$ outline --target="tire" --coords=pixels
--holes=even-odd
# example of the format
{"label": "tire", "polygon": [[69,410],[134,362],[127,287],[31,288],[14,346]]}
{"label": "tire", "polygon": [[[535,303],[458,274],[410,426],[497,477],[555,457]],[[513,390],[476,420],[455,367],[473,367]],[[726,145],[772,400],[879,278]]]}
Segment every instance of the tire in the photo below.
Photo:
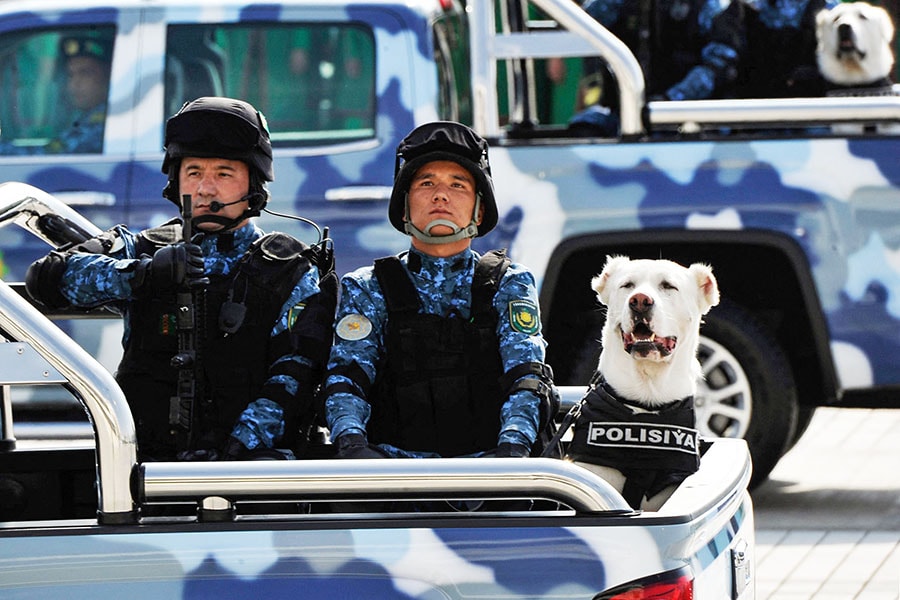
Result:
{"label": "tire", "polygon": [[753,473],[750,484],[751,490],[764,481],[782,456],[796,440],[798,421],[798,405],[796,385],[786,357],[774,337],[747,311],[734,304],[723,302],[708,313],[702,326],[698,354],[704,377],[699,383],[695,402],[697,426],[703,436],[740,437],[747,441],[753,463]]}
{"label": "tire", "polygon": [[[734,304],[724,301],[705,316],[701,332],[698,353],[704,376],[698,383],[695,404],[697,426],[703,436],[742,438],[747,441],[753,463],[753,473],[750,484],[751,490],[764,481],[784,453],[795,443],[802,431],[798,429],[798,406],[796,386],[787,358],[774,338],[748,311]],[[585,385],[596,368],[599,359],[601,330],[598,326],[590,330],[583,344],[575,354],[570,385]],[[812,416],[812,410],[803,414],[806,426]]]}

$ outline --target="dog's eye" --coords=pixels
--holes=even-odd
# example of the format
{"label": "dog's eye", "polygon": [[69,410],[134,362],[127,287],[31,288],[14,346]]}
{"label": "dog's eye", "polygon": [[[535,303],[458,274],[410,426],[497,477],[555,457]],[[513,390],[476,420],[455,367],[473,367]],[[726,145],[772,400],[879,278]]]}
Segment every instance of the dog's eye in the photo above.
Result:
{"label": "dog's eye", "polygon": [[664,290],[677,291],[678,287],[674,285],[668,281],[664,280],[660,283],[660,288]]}
{"label": "dog's eye", "polygon": [[635,285],[634,283],[630,281],[626,281],[620,285],[620,289],[632,289],[636,286]]}

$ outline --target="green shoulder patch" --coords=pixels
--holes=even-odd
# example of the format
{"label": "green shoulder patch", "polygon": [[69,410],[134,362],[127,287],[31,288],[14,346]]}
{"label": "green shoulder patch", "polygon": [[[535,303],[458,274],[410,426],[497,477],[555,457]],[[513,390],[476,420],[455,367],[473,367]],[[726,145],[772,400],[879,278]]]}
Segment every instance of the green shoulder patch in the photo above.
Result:
{"label": "green shoulder patch", "polygon": [[288,317],[288,328],[291,329],[302,312],[305,309],[306,305],[305,303],[298,303],[289,310]]}
{"label": "green shoulder patch", "polygon": [[515,331],[531,335],[536,334],[540,328],[540,324],[538,316],[538,308],[533,302],[526,300],[514,300],[509,302],[509,315],[511,327]]}

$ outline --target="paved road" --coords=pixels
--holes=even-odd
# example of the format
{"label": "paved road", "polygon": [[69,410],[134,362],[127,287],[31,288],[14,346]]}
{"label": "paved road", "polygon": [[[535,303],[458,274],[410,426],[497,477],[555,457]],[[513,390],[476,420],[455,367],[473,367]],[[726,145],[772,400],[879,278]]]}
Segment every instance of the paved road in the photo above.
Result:
{"label": "paved road", "polygon": [[757,549],[756,560],[757,600],[900,600],[900,410],[825,409],[818,409],[808,430],[798,443],[779,463],[768,480],[753,492],[756,519]]}

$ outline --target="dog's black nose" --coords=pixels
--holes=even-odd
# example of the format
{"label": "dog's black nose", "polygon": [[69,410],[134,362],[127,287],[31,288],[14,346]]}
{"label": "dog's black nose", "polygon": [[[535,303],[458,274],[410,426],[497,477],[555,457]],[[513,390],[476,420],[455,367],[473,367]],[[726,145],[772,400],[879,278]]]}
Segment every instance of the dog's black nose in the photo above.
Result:
{"label": "dog's black nose", "polygon": [[852,27],[845,23],[838,26],[838,39],[842,41],[849,40],[852,38]]}
{"label": "dog's black nose", "polygon": [[632,311],[636,313],[643,314],[648,312],[652,309],[654,302],[647,294],[637,293],[630,297],[629,302],[629,306]]}

